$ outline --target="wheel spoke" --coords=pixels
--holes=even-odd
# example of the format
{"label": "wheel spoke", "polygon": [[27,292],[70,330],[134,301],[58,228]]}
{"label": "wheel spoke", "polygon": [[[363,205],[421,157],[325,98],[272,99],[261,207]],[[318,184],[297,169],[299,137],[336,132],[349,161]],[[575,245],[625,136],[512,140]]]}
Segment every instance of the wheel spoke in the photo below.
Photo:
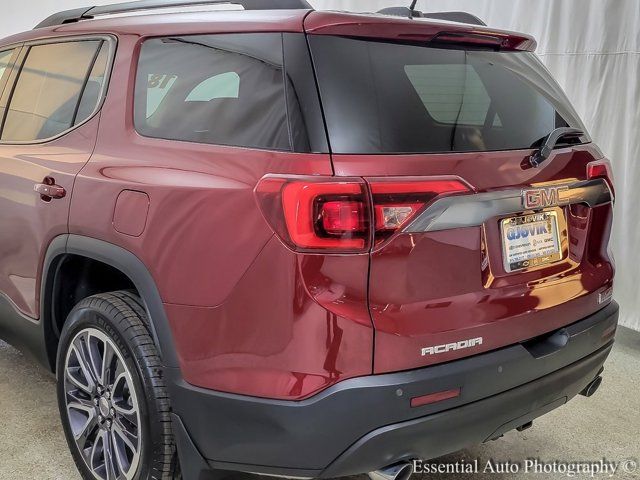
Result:
{"label": "wheel spoke", "polygon": [[105,342],[101,365],[100,373],[100,377],[102,381],[103,385],[106,385],[114,383],[114,369],[115,371],[114,363],[119,363],[115,351],[111,345],[107,342]]}
{"label": "wheel spoke", "polygon": [[109,432],[105,431],[102,434],[103,439],[104,451],[104,457],[107,476],[107,480],[116,480],[118,477],[114,455],[115,455],[113,442],[112,440],[112,436]]}
{"label": "wheel spoke", "polygon": [[96,390],[97,380],[91,361],[87,343],[87,336],[82,337],[78,337],[74,342],[73,347],[73,352],[78,363],[78,365],[86,383],[83,386],[80,381],[80,388],[84,387],[91,393]]}
{"label": "wheel spoke", "polygon": [[132,453],[136,454],[138,450],[138,437],[137,433],[132,432],[130,427],[125,426],[120,419],[116,419],[113,424],[114,433],[118,435],[129,449]]}
{"label": "wheel spoke", "polygon": [[80,450],[83,454],[87,448],[89,441],[93,439],[95,431],[98,425],[94,407],[93,408],[77,402],[72,402],[67,405],[68,413],[74,438]]}
{"label": "wheel spoke", "polygon": [[90,408],[93,412],[94,408],[94,405],[90,399],[85,397],[88,397],[87,393],[83,390],[77,389],[79,390],[71,390],[67,391],[67,395],[68,399],[67,401],[69,406],[74,403],[79,404],[86,408]]}
{"label": "wheel spoke", "polygon": [[137,437],[135,437],[135,444],[128,436],[128,432],[122,429],[122,427],[116,423],[114,423],[114,427],[111,434],[114,448],[114,452],[120,472],[125,475],[128,474],[131,468],[132,461],[138,456],[137,443]]}
{"label": "wheel spoke", "polygon": [[71,356],[74,361],[73,365],[68,365],[66,369],[66,376],[68,380],[78,388],[91,395],[95,391],[96,385],[95,381],[90,373],[90,369],[86,361],[86,358],[81,354],[79,349],[75,346],[71,346]]}
{"label": "wheel spoke", "polygon": [[[106,471],[103,475],[101,472],[101,468],[104,464],[103,455],[104,450],[102,442],[103,442],[103,436],[101,435],[96,439],[90,452],[88,464],[91,470],[102,478],[106,478]],[[102,463],[99,462],[102,458]]]}
{"label": "wheel spoke", "polygon": [[141,460],[140,455],[142,443],[140,411],[132,375],[116,344],[102,331],[93,328],[89,328],[77,334],[69,346],[66,359],[64,383],[67,419],[71,428],[72,435],[83,458],[97,480],[132,480],[136,475]]}

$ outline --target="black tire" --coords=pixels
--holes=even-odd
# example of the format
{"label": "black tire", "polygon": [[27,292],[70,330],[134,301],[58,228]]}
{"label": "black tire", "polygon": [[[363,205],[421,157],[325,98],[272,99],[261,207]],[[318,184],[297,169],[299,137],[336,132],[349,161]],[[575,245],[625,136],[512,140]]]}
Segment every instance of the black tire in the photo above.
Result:
{"label": "black tire", "polygon": [[[119,478],[129,478],[133,480],[164,480],[180,478],[175,446],[171,429],[170,403],[163,378],[160,359],[151,335],[145,310],[139,297],[127,290],[92,296],[81,301],[70,313],[62,331],[58,352],[57,370],[58,384],[58,402],[65,435],[74,460],[84,480],[93,480],[103,477],[103,468],[107,468],[106,457],[113,458],[114,472],[128,474]],[[84,456],[72,430],[87,432],[87,438],[94,437],[89,431],[96,432],[94,444],[83,439],[81,444],[86,446]],[[81,410],[67,404],[81,406],[87,410],[87,428],[77,427],[85,421]],[[124,436],[139,439],[130,441],[137,449],[122,447]],[[105,362],[107,349],[120,352],[114,355],[110,362]],[[122,406],[132,406],[128,417],[119,413]],[[118,373],[120,379],[107,386],[107,380]],[[121,435],[125,424],[134,436]],[[79,364],[94,368],[88,375]],[[121,466],[130,456],[129,471]],[[106,455],[105,444],[115,455]],[[80,389],[71,377],[83,384]],[[88,463],[94,462],[95,475]],[[106,417],[101,415],[106,411],[112,412]],[[88,407],[93,405],[95,412],[90,412]],[[105,467],[98,467],[101,458]],[[95,387],[92,395],[91,384]],[[135,420],[127,423],[128,418]]]}

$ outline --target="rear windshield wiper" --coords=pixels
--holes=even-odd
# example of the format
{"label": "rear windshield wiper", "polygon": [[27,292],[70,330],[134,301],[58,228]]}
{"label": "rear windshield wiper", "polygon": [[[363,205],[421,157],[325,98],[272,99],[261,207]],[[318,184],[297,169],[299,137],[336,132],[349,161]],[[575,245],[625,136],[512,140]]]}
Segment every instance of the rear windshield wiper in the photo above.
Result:
{"label": "rear windshield wiper", "polygon": [[543,143],[531,156],[529,160],[533,167],[538,167],[549,158],[554,148],[562,138],[585,136],[585,132],[579,129],[563,127],[554,130],[544,139]]}

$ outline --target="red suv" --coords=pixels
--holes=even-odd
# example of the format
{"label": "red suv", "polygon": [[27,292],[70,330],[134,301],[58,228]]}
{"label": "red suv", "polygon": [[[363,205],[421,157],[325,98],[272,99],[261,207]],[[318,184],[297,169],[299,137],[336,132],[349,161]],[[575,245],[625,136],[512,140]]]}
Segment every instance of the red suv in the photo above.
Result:
{"label": "red suv", "polygon": [[409,460],[433,458],[522,428],[579,393],[590,396],[596,389],[616,331],[618,308],[612,297],[614,268],[608,249],[614,196],[609,163],[592,141],[568,100],[533,53],[535,41],[527,35],[491,29],[465,13],[428,14],[401,8],[367,15],[313,11],[304,0],[233,0],[245,10],[166,12],[159,7],[224,3],[222,1],[148,1],[67,11],[50,17],[32,31],[3,40],[0,50],[0,336],[31,354],[57,374],[60,412],[71,452],[84,479],[210,478],[230,470],[290,477],[332,477],[379,471],[392,477],[406,478]]}

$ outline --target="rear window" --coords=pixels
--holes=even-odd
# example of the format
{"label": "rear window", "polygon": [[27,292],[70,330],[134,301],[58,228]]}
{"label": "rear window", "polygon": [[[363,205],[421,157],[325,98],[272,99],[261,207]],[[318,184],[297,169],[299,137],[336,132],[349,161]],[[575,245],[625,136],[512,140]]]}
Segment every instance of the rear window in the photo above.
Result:
{"label": "rear window", "polygon": [[438,48],[319,35],[309,37],[332,148],[335,153],[435,153],[526,149],[536,147],[554,128],[565,127],[585,128],[560,88],[534,54],[527,52],[503,52]]}
{"label": "rear window", "polygon": [[135,99],[135,122],[137,130],[145,136],[202,143],[248,147],[275,150],[291,150],[288,125],[283,64],[282,34],[273,33],[253,34],[228,34],[176,37],[147,40],[143,46],[138,69]]}

